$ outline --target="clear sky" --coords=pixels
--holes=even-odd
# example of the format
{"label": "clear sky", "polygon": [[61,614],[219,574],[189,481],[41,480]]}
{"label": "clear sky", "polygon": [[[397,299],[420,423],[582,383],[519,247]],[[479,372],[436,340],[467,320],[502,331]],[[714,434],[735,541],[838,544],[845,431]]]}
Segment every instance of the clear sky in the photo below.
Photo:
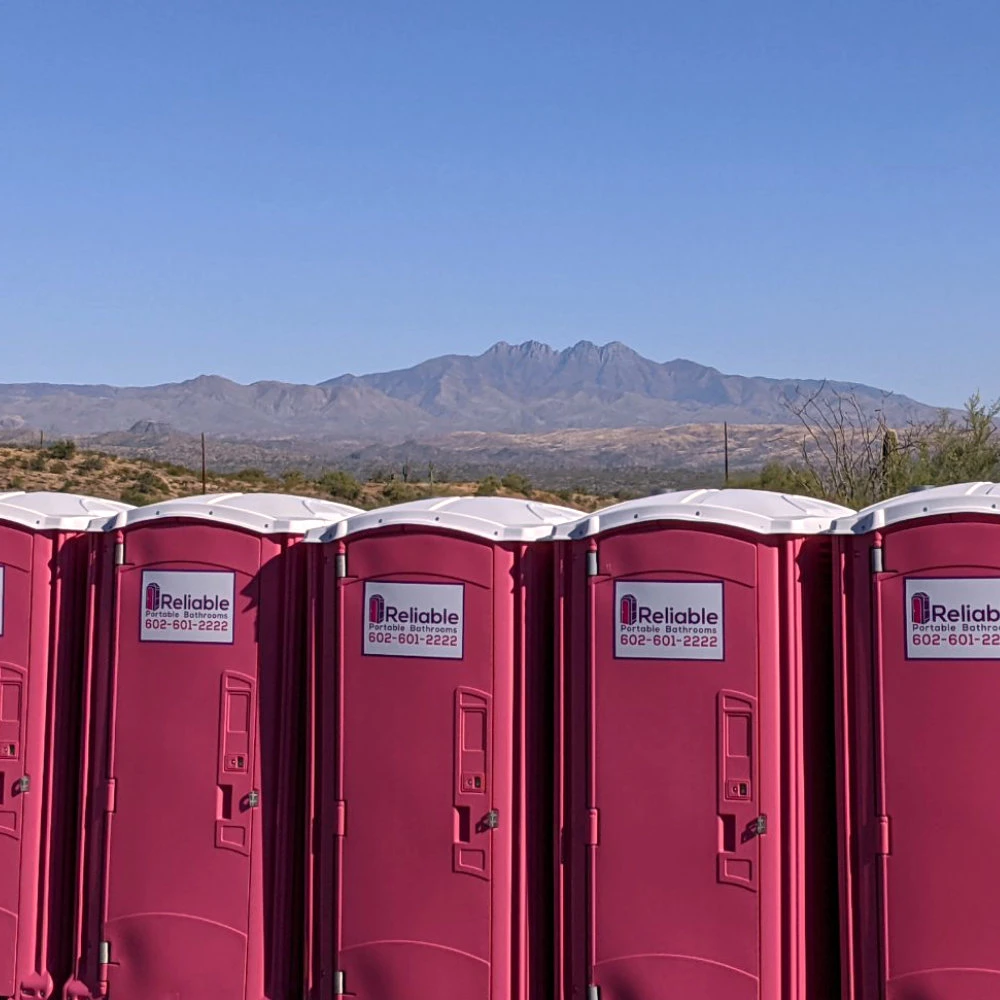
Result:
{"label": "clear sky", "polygon": [[959,404],[971,390],[1000,391],[1000,4],[995,0],[696,0],[442,2],[435,0],[131,0],[127,2],[0,0],[0,379],[149,384],[210,372],[245,381],[267,378],[315,382],[340,373],[400,367],[443,352],[478,353],[496,340],[622,340],[656,360],[686,357],[740,374],[854,378],[941,404]]}

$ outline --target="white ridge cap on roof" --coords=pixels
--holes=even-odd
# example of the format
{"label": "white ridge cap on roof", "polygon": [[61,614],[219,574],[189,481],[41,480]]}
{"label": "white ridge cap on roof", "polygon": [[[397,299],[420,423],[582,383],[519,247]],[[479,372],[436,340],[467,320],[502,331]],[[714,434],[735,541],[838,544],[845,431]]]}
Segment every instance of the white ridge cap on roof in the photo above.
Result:
{"label": "white ridge cap on roof", "polygon": [[14,523],[40,531],[51,530],[73,531],[102,530],[110,519],[131,509],[129,505],[94,497],[69,493],[39,491],[35,492],[13,492],[0,494],[0,521]]}
{"label": "white ridge cap on roof", "polygon": [[975,513],[1000,516],[1000,484],[988,482],[975,482],[922,489],[891,498],[863,509],[854,515],[838,519],[834,525],[834,532],[841,534],[861,534],[880,529],[904,521],[950,514]]}
{"label": "white ridge cap on roof", "polygon": [[854,513],[847,508],[814,498],[749,489],[700,489],[661,494],[624,502],[581,517],[574,524],[561,526],[557,531],[557,538],[581,538],[603,533],[637,523],[654,521],[682,521],[725,525],[760,534],[812,534],[828,531],[834,519]]}
{"label": "white ridge cap on roof", "polygon": [[554,505],[513,498],[464,496],[425,499],[391,506],[355,515],[340,523],[310,532],[306,541],[323,542],[375,529],[405,525],[420,525],[439,528],[498,541],[536,541],[552,537],[556,526],[575,520],[581,515],[579,511]]}
{"label": "white ridge cap on roof", "polygon": [[360,512],[358,508],[322,499],[275,493],[217,493],[174,499],[133,509],[119,516],[114,526],[122,529],[153,520],[169,518],[202,519],[239,527],[262,534],[303,534],[315,527],[328,525]]}

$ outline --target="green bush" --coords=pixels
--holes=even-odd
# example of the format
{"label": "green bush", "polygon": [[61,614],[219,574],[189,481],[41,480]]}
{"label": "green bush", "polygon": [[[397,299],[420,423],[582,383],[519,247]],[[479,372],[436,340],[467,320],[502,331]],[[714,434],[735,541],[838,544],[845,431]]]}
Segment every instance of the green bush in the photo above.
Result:
{"label": "green bush", "polygon": [[493,496],[497,494],[502,485],[501,479],[494,475],[489,475],[480,481],[476,492],[478,496]]}
{"label": "green bush", "polygon": [[169,487],[167,483],[150,470],[143,472],[120,492],[120,501],[140,507],[166,498],[169,494]]}
{"label": "green bush", "polygon": [[68,439],[55,441],[45,449],[49,457],[55,459],[70,459],[76,454],[77,446],[74,441]]}
{"label": "green bush", "polygon": [[78,465],[78,471],[86,473],[99,471],[103,469],[105,465],[105,461],[104,457],[98,454],[91,454]]}
{"label": "green bush", "polygon": [[385,484],[381,491],[384,501],[389,504],[397,504],[423,498],[427,493],[419,487],[396,480]]}
{"label": "green bush", "polygon": [[224,478],[237,481],[244,483],[258,485],[271,485],[277,482],[276,480],[262,469],[254,467],[249,467],[234,472],[225,474]]}
{"label": "green bush", "polygon": [[502,487],[512,492],[520,493],[527,497],[531,496],[533,492],[533,486],[528,478],[520,474],[514,473],[509,473],[500,480]]}
{"label": "green bush", "polygon": [[167,474],[176,477],[199,477],[201,473],[180,464],[166,462],[164,463],[158,463],[158,467]]}
{"label": "green bush", "polygon": [[336,470],[324,474],[316,481],[318,487],[328,494],[331,498],[343,500],[349,503],[354,503],[361,496],[362,490],[361,484],[355,477],[344,471]]}
{"label": "green bush", "polygon": [[298,470],[289,470],[282,474],[280,478],[281,485],[284,490],[290,492],[300,491],[305,487],[307,480],[303,473]]}
{"label": "green bush", "polygon": [[161,494],[169,494],[169,485],[154,473],[148,470],[141,473],[135,480],[135,488],[150,495]]}

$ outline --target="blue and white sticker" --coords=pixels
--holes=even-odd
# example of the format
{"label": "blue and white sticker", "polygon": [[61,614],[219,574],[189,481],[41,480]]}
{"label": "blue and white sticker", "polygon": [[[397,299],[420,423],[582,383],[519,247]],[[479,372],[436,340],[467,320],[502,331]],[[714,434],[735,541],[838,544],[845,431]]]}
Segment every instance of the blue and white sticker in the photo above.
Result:
{"label": "blue and white sticker", "polygon": [[719,661],[724,659],[724,615],[722,582],[638,582],[618,581],[615,585],[615,599],[614,656],[619,659],[701,660]]}

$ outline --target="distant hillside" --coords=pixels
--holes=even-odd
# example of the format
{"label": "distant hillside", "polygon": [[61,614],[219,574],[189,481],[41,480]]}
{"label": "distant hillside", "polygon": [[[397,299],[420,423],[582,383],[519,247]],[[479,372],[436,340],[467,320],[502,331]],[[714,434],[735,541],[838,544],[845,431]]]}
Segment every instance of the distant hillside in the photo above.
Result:
{"label": "distant hillside", "polygon": [[[527,474],[541,487],[564,489],[582,484],[598,490],[639,489],[670,484],[716,483],[724,469],[723,427],[715,423],[664,428],[638,428],[556,431],[537,434],[509,434],[490,432],[462,432],[425,439],[384,442],[284,440],[258,441],[208,438],[206,451],[209,467],[227,474],[254,467],[275,476],[292,469],[314,474],[335,467],[361,477],[401,475],[404,468],[424,477],[432,467],[439,479],[464,481],[513,472]],[[125,457],[200,467],[201,439],[163,424],[139,423],[128,431],[78,437],[79,446]],[[802,428],[785,425],[734,425],[729,428],[730,469],[734,472],[756,470],[769,461],[796,461],[801,454]],[[38,442],[38,434],[21,436],[21,443]]]}
{"label": "distant hillside", "polygon": [[270,450],[296,452],[298,442],[312,442],[307,450],[315,454],[315,442],[353,441],[360,445],[437,438],[458,432],[542,434],[550,431],[672,427],[691,424],[796,424],[787,404],[800,393],[852,393],[866,411],[882,408],[891,424],[934,419],[935,408],[864,385],[729,375],[684,359],[657,363],[616,342],[601,346],[585,341],[561,351],[535,341],[514,345],[500,342],[479,356],[447,355],[401,370],[363,376],[343,375],[313,386],[267,381],[245,386],[210,374],[177,384],[123,388],[104,385],[0,384],[0,434],[15,436],[30,428],[51,434],[81,436],[124,432],[136,425],[168,425],[176,432],[242,440],[265,440]]}

